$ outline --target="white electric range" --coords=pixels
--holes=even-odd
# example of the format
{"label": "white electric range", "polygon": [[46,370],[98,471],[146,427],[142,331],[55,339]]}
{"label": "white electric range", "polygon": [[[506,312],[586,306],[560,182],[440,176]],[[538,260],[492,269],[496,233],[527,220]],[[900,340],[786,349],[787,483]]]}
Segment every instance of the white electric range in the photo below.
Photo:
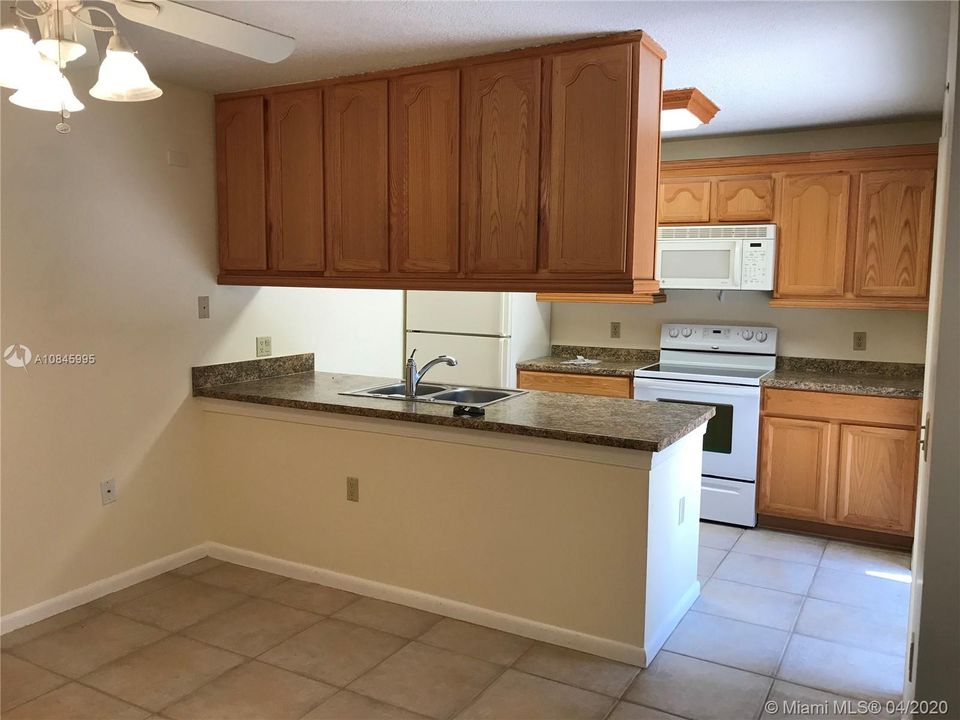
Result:
{"label": "white electric range", "polygon": [[756,526],[756,485],[759,436],[760,380],[774,370],[776,362],[777,329],[772,327],[683,324],[664,324],[661,329],[660,362],[635,371],[634,398],[642,400],[710,405],[716,408],[716,414],[708,423],[703,443],[701,518],[749,527]]}

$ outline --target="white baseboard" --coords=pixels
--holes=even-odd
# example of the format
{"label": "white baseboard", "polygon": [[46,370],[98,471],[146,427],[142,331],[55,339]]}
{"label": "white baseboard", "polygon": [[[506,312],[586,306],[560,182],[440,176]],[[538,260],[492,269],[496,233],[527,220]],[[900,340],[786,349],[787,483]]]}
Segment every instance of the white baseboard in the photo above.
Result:
{"label": "white baseboard", "polygon": [[646,667],[660,649],[676,625],[699,595],[699,583],[695,583],[685,595],[670,618],[641,646],[592,635],[422,592],[278,558],[247,550],[212,542],[201,544],[147,563],[0,617],[0,634],[4,634],[55,615],[156,576],[208,555],[214,558],[296,579],[314,582],[411,607],[619,661]]}
{"label": "white baseboard", "polygon": [[23,609],[9,613],[0,617],[0,634],[4,634],[74,608],[135,584],[169,571],[207,555],[207,545],[203,543],[187,549],[146,563],[131,569],[67,592]]}
{"label": "white baseboard", "polygon": [[[376,581],[319,568],[217,543],[207,543],[208,554],[214,558],[296,579],[314,582],[363,595],[443,615],[460,620],[624,662],[645,667],[648,655],[642,647],[587,634],[525,618],[507,614],[446,598]],[[696,591],[691,601],[696,600]]]}
{"label": "white baseboard", "polygon": [[695,581],[683,595],[669,616],[655,629],[647,629],[645,636],[646,661],[651,662],[666,642],[670,635],[683,617],[699,597],[701,587],[699,581]]}

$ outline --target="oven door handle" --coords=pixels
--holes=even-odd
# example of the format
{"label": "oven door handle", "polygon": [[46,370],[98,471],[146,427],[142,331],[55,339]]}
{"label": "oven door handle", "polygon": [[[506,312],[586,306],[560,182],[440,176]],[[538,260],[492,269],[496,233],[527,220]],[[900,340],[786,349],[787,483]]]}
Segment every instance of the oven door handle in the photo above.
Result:
{"label": "oven door handle", "polygon": [[760,390],[759,386],[750,386],[730,385],[699,382],[673,381],[666,381],[637,377],[633,380],[635,392],[641,390],[649,390],[666,392],[691,391],[706,394],[726,396],[759,397]]}

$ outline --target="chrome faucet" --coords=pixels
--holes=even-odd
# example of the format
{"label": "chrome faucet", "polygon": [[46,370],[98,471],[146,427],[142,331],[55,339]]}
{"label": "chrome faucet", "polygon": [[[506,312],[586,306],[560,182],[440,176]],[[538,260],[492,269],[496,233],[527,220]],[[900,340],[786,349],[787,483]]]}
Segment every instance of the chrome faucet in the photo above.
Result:
{"label": "chrome faucet", "polygon": [[413,349],[405,364],[404,384],[406,397],[411,398],[415,398],[417,389],[420,381],[425,374],[435,365],[439,363],[444,363],[450,366],[456,366],[458,363],[455,358],[445,355],[441,355],[430,361],[419,372],[414,356],[416,349]]}

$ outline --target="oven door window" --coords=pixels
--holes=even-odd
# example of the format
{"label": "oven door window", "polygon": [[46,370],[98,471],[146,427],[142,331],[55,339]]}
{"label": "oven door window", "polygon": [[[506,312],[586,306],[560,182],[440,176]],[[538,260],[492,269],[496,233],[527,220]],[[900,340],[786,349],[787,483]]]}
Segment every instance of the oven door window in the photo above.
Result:
{"label": "oven door window", "polygon": [[706,430],[703,440],[703,451],[725,454],[731,454],[733,441],[733,406],[728,404],[719,404],[703,402],[683,401],[664,398],[657,398],[661,402],[665,402],[695,405],[712,405],[716,410],[715,416],[708,421]]}

